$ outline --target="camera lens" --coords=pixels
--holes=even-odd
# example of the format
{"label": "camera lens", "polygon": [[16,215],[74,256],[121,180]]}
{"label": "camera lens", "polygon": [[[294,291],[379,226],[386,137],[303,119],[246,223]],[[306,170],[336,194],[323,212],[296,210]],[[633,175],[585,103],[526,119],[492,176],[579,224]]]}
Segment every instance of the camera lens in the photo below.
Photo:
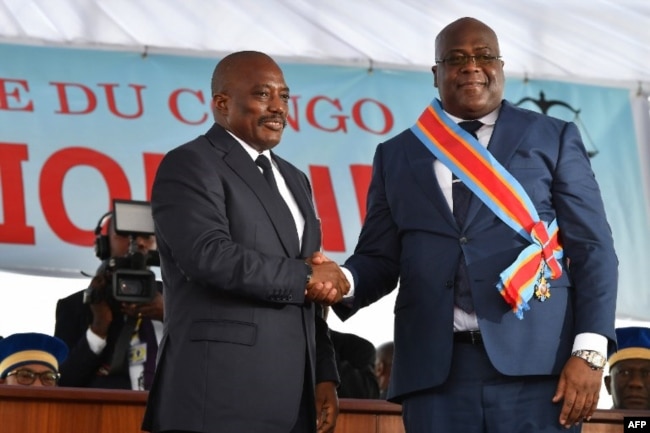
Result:
{"label": "camera lens", "polygon": [[118,291],[119,295],[132,296],[136,296],[143,295],[144,293],[143,281],[141,279],[131,278],[120,278],[118,281]]}
{"label": "camera lens", "polygon": [[113,298],[119,302],[151,302],[157,292],[154,273],[148,270],[118,269],[112,274],[112,288]]}

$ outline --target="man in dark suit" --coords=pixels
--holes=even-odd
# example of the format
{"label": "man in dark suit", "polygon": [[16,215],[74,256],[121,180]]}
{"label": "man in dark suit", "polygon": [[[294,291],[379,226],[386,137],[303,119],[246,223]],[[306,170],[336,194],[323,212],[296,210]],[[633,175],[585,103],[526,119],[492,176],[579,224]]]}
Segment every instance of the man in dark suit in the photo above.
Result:
{"label": "man in dark suit", "polygon": [[394,361],[388,399],[402,404],[406,432],[556,432],[578,430],[581,422],[596,410],[606,354],[615,344],[614,322],[617,285],[617,260],[600,193],[576,125],[521,109],[503,100],[504,72],[497,37],[493,30],[478,20],[464,17],[446,26],[436,38],[436,64],[432,69],[440,97],[427,108],[414,127],[377,146],[368,198],[368,211],[355,252],[345,263],[354,282],[348,305],[336,305],[335,312],[343,319],[392,291],[400,279],[395,308]]}
{"label": "man in dark suit", "polygon": [[[157,293],[152,302],[142,303],[131,303],[117,302],[108,294],[111,290],[110,274],[106,266],[110,257],[117,258],[127,256],[132,242],[130,237],[116,233],[112,213],[107,213],[100,220],[96,229],[96,255],[103,260],[91,282],[88,289],[76,292],[58,301],[56,308],[55,336],[63,340],[70,349],[70,353],[60,367],[61,378],[59,382],[60,386],[117,389],[148,390],[153,377],[157,348],[156,327],[162,333],[163,307],[162,293]],[[138,253],[145,255],[156,248],[155,236],[138,236],[132,241]],[[133,325],[126,329],[127,323]]]}
{"label": "man in dark suit", "polygon": [[305,174],[270,150],[278,144],[286,123],[290,95],[280,67],[264,53],[245,51],[226,56],[217,64],[211,81],[215,123],[206,134],[169,152],[160,164],[152,190],[152,206],[163,276],[165,305],[165,329],[156,372],[142,428],[154,432],[165,431],[275,433],[305,433],[333,431],[338,410],[336,387],[338,380],[333,350],[320,303],[335,303],[350,288],[337,265],[311,266],[305,262],[321,245],[319,222],[313,208],[310,185]]}

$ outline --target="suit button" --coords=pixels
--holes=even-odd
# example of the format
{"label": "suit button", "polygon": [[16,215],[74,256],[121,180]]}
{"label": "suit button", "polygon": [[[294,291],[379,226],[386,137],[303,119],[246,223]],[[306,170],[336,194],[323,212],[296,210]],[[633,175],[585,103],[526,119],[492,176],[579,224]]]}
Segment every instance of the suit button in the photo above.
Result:
{"label": "suit button", "polygon": [[467,237],[461,237],[459,240],[460,244],[463,245],[467,243],[468,241]]}
{"label": "suit button", "polygon": [[445,287],[450,289],[454,287],[454,282],[452,280],[448,280],[447,282],[446,280]]}

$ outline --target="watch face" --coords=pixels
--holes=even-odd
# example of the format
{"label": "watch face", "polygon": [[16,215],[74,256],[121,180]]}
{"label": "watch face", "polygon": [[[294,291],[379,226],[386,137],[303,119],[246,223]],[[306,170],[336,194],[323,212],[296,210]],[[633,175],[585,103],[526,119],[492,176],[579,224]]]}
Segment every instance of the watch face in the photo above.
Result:
{"label": "watch face", "polygon": [[591,358],[591,362],[595,365],[599,367],[604,367],[606,362],[605,358],[599,353],[594,353],[592,357]]}
{"label": "watch face", "polygon": [[596,369],[601,369],[605,366],[607,361],[605,357],[600,353],[596,351],[588,350],[579,350],[572,353],[572,355],[579,357],[586,361],[591,368]]}

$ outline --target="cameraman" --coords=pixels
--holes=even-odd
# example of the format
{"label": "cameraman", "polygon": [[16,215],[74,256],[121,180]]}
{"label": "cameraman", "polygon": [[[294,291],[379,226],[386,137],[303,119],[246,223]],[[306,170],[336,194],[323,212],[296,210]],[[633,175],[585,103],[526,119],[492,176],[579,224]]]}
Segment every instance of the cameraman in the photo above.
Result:
{"label": "cameraman", "polygon": [[134,252],[146,255],[157,248],[154,235],[133,238],[116,233],[112,213],[102,216],[95,231],[97,256],[104,259],[88,289],[77,292],[57,302],[56,313],[55,335],[65,341],[70,349],[69,356],[60,368],[61,375],[60,386],[147,390],[153,377],[158,343],[162,334],[163,300],[159,282],[152,303],[131,303],[119,302],[112,298],[112,270],[109,264],[111,258],[125,257]]}

